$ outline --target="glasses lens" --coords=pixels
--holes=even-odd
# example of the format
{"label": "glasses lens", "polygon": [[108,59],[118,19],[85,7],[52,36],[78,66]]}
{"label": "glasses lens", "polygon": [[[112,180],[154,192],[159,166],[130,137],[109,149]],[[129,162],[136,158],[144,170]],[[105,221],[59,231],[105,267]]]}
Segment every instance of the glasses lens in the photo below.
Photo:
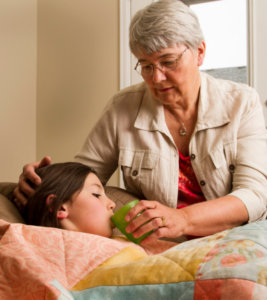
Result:
{"label": "glasses lens", "polygon": [[143,76],[147,76],[151,75],[152,71],[152,66],[150,65],[142,64],[138,64],[136,70],[139,74]]}
{"label": "glasses lens", "polygon": [[141,65],[138,64],[136,68],[136,70],[141,76],[142,74],[142,70]]}
{"label": "glasses lens", "polygon": [[177,62],[176,60],[170,60],[166,61],[162,61],[160,64],[162,68],[163,71],[167,72],[172,70],[176,68]]}

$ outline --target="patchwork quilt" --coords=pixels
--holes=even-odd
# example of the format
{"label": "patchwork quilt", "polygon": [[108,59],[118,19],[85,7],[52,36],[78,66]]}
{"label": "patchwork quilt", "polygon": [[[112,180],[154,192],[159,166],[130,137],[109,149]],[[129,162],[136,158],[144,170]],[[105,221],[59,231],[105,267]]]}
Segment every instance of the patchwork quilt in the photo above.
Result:
{"label": "patchwork quilt", "polygon": [[182,300],[205,299],[233,299],[252,300],[267,299],[267,221],[260,221],[210,236],[178,244],[162,241],[155,242],[144,247],[131,243],[123,237],[117,237],[110,239],[94,235],[49,228],[12,224],[0,220],[0,300],[37,300],[41,299],[48,300],[125,299],[157,299],[178,299]]}

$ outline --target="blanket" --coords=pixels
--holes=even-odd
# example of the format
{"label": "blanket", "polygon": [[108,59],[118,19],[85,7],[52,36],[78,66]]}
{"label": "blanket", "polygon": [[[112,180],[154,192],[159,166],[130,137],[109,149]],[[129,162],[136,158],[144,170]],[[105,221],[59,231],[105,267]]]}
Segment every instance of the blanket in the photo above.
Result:
{"label": "blanket", "polygon": [[198,299],[250,299],[254,300],[267,299],[267,221],[261,221],[221,232],[211,236],[178,244],[162,241],[156,242],[143,247],[130,242],[122,237],[110,239],[89,234],[67,231],[58,229],[30,226],[19,224],[10,224],[0,219],[0,299],[17,300],[25,299],[30,300],[64,300],[109,299],[171,299],[189,300]]}

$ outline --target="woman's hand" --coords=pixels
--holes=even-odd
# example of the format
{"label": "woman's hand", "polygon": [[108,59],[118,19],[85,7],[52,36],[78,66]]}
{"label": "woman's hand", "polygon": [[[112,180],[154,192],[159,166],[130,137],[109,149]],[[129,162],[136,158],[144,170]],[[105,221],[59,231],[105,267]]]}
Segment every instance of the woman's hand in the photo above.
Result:
{"label": "woman's hand", "polygon": [[[184,235],[205,236],[211,235],[218,232],[236,227],[245,224],[249,219],[249,215],[245,205],[239,198],[231,195],[228,195],[223,197],[199,203],[180,209],[169,208],[155,201],[141,201],[129,211],[125,218],[127,222],[131,221],[126,228],[127,233],[133,232],[133,236],[137,238],[154,229],[155,231],[142,240],[141,244],[146,244],[156,240],[161,237],[174,238]],[[143,210],[144,212],[134,220],[135,216],[142,212]]]}
{"label": "woman's hand", "polygon": [[[130,233],[133,232],[133,236],[137,238],[148,232],[154,230],[154,232],[149,235],[144,239],[142,240],[141,244],[146,244],[156,240],[162,237],[175,238],[180,236],[184,234],[184,231],[187,226],[186,214],[183,213],[183,210],[179,210],[172,208],[167,207],[163,205],[156,201],[148,201],[142,200],[129,211],[124,220],[128,222],[133,220],[126,228],[126,232]],[[135,219],[133,218],[143,211],[143,213]]]}
{"label": "woman's hand", "polygon": [[18,207],[20,209],[27,204],[27,200],[25,196],[25,195],[30,196],[34,191],[30,186],[27,181],[28,180],[35,184],[36,185],[40,185],[41,183],[41,179],[35,172],[35,170],[51,164],[51,158],[47,156],[41,160],[41,161],[33,163],[28,164],[23,167],[23,172],[20,176],[19,179],[18,186],[14,191],[14,197],[15,197],[14,201]]}

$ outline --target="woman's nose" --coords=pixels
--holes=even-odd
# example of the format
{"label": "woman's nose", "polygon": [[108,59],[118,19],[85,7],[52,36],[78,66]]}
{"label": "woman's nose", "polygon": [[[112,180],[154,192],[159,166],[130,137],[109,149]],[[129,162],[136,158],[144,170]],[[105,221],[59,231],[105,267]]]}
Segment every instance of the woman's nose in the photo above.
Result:
{"label": "woman's nose", "polygon": [[153,81],[156,83],[158,83],[164,80],[166,80],[166,76],[164,72],[156,66],[153,66]]}

